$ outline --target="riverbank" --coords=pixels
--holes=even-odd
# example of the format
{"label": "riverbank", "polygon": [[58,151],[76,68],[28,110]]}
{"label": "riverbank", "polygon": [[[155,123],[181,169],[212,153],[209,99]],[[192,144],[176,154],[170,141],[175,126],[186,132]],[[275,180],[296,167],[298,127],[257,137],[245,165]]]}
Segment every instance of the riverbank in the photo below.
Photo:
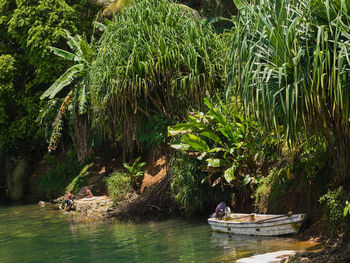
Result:
{"label": "riverbank", "polygon": [[281,262],[290,263],[301,263],[299,262],[308,263],[350,263],[350,233],[343,233],[337,238],[332,239],[328,241],[328,245],[325,240],[323,241],[325,248],[319,251],[315,252],[306,252],[296,253],[293,257]]}

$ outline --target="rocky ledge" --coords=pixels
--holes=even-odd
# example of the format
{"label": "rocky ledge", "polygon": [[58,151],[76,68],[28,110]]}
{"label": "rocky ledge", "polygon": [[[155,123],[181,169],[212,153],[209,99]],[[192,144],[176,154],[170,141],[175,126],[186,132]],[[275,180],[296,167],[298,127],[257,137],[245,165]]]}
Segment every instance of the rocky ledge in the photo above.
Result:
{"label": "rocky ledge", "polygon": [[[101,221],[106,219],[110,217],[114,207],[114,203],[109,197],[105,196],[96,196],[91,198],[74,199],[75,211],[65,212],[70,218],[73,222],[92,222]],[[62,209],[61,205],[64,198],[56,199],[56,205],[61,209]]]}

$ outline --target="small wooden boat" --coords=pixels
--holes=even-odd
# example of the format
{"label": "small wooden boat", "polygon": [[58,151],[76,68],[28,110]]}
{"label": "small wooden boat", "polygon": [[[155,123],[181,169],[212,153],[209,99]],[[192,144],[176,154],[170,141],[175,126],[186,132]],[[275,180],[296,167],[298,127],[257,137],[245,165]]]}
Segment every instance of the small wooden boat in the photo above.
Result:
{"label": "small wooden boat", "polygon": [[234,213],[230,213],[229,215],[222,218],[221,220],[216,218],[209,218],[208,221],[212,229],[212,230],[222,232],[245,235],[273,236],[285,235],[292,234],[297,234],[302,224],[306,217],[305,214],[280,215],[250,214]]}

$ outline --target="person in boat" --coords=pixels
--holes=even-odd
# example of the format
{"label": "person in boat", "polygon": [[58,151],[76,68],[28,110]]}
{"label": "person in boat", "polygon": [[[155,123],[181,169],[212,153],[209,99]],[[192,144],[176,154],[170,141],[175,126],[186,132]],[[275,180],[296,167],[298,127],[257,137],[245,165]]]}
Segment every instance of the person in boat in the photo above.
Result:
{"label": "person in boat", "polygon": [[93,198],[94,196],[87,186],[85,187],[86,197],[89,198]]}
{"label": "person in boat", "polygon": [[73,199],[74,197],[73,192],[71,189],[65,196],[64,201],[65,206],[66,205],[65,209],[67,210],[65,211],[71,211],[73,207]]}

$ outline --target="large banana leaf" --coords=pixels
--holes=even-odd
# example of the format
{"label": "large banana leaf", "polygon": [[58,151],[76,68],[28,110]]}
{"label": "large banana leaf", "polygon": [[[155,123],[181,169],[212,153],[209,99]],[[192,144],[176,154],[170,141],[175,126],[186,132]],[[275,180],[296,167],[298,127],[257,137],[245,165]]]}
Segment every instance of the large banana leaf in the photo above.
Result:
{"label": "large banana leaf", "polygon": [[75,65],[70,68],[52,84],[41,96],[40,99],[43,99],[48,97],[51,99],[66,86],[72,83],[73,80],[81,73],[84,68],[84,64],[78,64],[76,65]]}
{"label": "large banana leaf", "polygon": [[55,47],[49,46],[49,48],[54,54],[67,60],[74,61],[80,61],[81,59],[81,57],[79,57],[72,53]]}

